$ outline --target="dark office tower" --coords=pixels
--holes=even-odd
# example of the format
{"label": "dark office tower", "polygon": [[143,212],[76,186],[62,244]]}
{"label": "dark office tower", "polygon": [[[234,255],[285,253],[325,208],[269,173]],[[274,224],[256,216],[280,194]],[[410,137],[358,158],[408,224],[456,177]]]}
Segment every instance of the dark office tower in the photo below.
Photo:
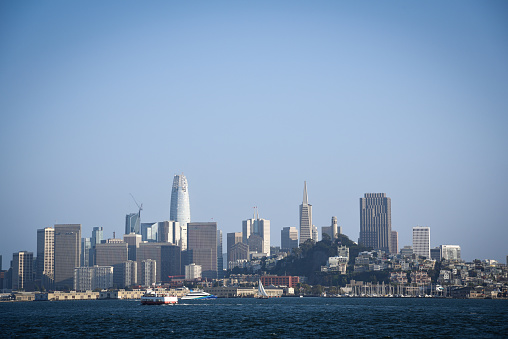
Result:
{"label": "dark office tower", "polygon": [[37,285],[46,289],[53,289],[54,275],[54,229],[50,227],[45,228],[37,230],[37,260],[36,281]]}
{"label": "dark office tower", "polygon": [[138,234],[130,233],[132,234],[124,235],[124,240],[128,245],[128,259],[134,261],[136,261],[136,253],[137,249],[142,241],[142,235]]}
{"label": "dark office tower", "polygon": [[22,251],[13,254],[12,271],[12,289],[14,290],[33,291],[34,284],[33,277],[33,252]]}
{"label": "dark office tower", "polygon": [[298,248],[298,230],[294,227],[284,227],[281,231],[281,250],[286,251],[290,251],[295,248]]}
{"label": "dark office tower", "polygon": [[150,242],[152,243],[141,243],[137,251],[138,273],[138,279],[142,279],[143,275],[143,262],[150,259],[156,261],[156,274],[155,279],[157,283],[170,281],[169,276],[181,275],[181,254],[180,247],[172,244]]}
{"label": "dark office tower", "polygon": [[220,279],[224,278],[223,261],[223,251],[222,253],[223,247],[223,241],[222,230],[217,230],[217,262],[218,278]]}
{"label": "dark office tower", "polygon": [[124,242],[111,242],[113,243],[96,244],[96,264],[99,266],[111,266],[114,268],[113,273],[113,284],[118,288],[122,288],[124,282],[123,269],[123,265],[128,259],[128,244]]}
{"label": "dark office tower", "polygon": [[86,267],[93,266],[93,262],[91,265],[90,261],[90,257],[94,258],[91,254],[92,249],[91,248],[91,238],[82,238],[81,241],[81,245],[80,266],[82,267]]}
{"label": "dark office tower", "polygon": [[141,234],[140,221],[140,211],[137,213],[131,213],[126,215],[125,230],[125,234],[135,233],[136,234]]}
{"label": "dark office tower", "polygon": [[301,244],[309,239],[313,239],[312,214],[312,205],[308,204],[308,199],[306,181],[304,183],[303,201],[300,207],[300,239],[299,243]]}
{"label": "dark office tower", "polygon": [[90,267],[96,264],[95,255],[95,246],[98,244],[102,243],[103,239],[103,227],[93,227],[92,233],[92,237],[90,239],[90,245],[91,247],[89,252],[90,254],[89,263]]}
{"label": "dark office tower", "polygon": [[178,222],[184,226],[191,221],[190,211],[190,207],[189,196],[188,183],[185,175],[181,174],[182,175],[175,175],[174,178],[172,187],[170,207],[170,220]]}
{"label": "dark office tower", "polygon": [[360,236],[359,241],[363,246],[370,247],[377,250],[382,250],[388,253],[392,253],[391,248],[391,199],[387,197],[385,193],[365,193],[364,198],[360,198]]}
{"label": "dark office tower", "polygon": [[232,249],[234,245],[243,241],[243,237],[241,232],[233,232],[231,233],[227,233],[227,257],[228,262],[233,261],[232,250]]}
{"label": "dark office tower", "polygon": [[54,273],[55,277],[55,289],[59,290],[66,289],[72,289],[74,285],[74,268],[79,267],[80,265],[81,241],[81,224],[58,224],[54,226],[55,241],[54,248],[55,257],[54,261],[55,265],[55,269]]}
{"label": "dark office tower", "polygon": [[398,232],[396,231],[391,231],[391,248],[392,254],[397,254],[398,252]]}
{"label": "dark office tower", "polygon": [[202,278],[215,279],[217,278],[217,222],[196,222],[187,224],[187,239],[188,237],[187,250],[188,260],[191,260],[191,263],[202,266]]}

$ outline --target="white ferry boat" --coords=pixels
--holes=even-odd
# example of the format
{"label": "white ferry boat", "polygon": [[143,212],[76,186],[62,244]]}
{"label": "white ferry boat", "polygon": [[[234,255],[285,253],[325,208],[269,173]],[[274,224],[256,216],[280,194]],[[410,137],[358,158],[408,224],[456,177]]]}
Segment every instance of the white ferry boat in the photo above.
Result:
{"label": "white ferry boat", "polygon": [[206,292],[202,291],[191,291],[186,295],[181,298],[181,300],[186,300],[205,299],[214,299],[218,298],[216,296]]}
{"label": "white ferry boat", "polygon": [[174,304],[178,303],[178,299],[176,296],[170,295],[166,293],[162,293],[149,290],[141,297],[141,304],[144,305],[153,305],[170,304]]}

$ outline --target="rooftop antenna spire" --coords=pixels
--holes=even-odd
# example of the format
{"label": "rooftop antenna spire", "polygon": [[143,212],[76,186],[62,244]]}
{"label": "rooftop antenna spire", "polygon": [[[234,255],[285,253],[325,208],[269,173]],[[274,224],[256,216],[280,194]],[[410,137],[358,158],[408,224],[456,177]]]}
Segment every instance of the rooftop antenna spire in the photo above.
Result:
{"label": "rooftop antenna spire", "polygon": [[308,200],[307,189],[306,181],[304,181],[304,185],[303,200],[303,205],[307,205],[308,204]]}

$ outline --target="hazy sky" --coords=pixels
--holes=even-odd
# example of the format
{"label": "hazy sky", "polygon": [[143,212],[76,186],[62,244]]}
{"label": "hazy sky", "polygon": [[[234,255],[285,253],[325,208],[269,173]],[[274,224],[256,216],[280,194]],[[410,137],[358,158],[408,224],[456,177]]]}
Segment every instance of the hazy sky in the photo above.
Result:
{"label": "hazy sky", "polygon": [[412,226],[431,226],[431,246],[459,244],[465,260],[493,258],[504,262],[508,251],[508,178],[508,3],[504,1],[458,1],[83,1],[0,1],[0,212],[3,220],[0,247],[5,270],[14,251],[36,251],[36,230],[57,223],[82,223],[82,235],[89,237],[93,226],[104,226],[105,237],[122,237],[126,213],[138,211],[129,193],[143,203],[142,222],[169,220],[170,189],[174,174],[183,173],[188,177],[192,221],[216,221],[224,233],[241,231],[241,221],[252,216],[254,206],[258,206],[261,217],[271,220],[271,245],[279,245],[282,226],[299,226],[299,208],[306,179],[315,226],[328,226],[332,216],[337,216],[344,233],[356,241],[359,235],[359,199],[366,192],[385,192],[392,200],[392,229],[399,231],[399,246],[412,245]]}

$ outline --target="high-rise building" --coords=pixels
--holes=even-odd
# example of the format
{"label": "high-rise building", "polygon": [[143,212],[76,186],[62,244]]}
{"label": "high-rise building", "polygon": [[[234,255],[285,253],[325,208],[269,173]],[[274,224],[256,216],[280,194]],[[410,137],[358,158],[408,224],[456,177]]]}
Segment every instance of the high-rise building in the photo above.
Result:
{"label": "high-rise building", "polygon": [[359,241],[363,246],[370,247],[376,250],[382,250],[388,253],[392,253],[391,248],[391,199],[384,193],[365,193],[364,198],[360,198],[360,237]]}
{"label": "high-rise building", "polygon": [[125,230],[125,234],[136,233],[134,234],[139,234],[141,233],[140,224],[140,211],[137,213],[131,213],[126,215]]}
{"label": "high-rise building", "polygon": [[121,287],[126,287],[122,284],[124,283],[123,270],[123,265],[128,259],[128,244],[122,241],[123,242],[110,242],[96,245],[96,261],[98,266],[111,266],[114,268],[113,275],[113,284],[120,288]]}
{"label": "high-rise building", "polygon": [[301,244],[309,239],[313,240],[312,215],[312,205],[308,204],[308,200],[307,189],[306,181],[304,181],[303,201],[299,208],[300,214],[300,239],[299,243]]}
{"label": "high-rise building", "polygon": [[459,245],[442,245],[441,244],[440,249],[441,258],[445,260],[461,260],[461,249]]}
{"label": "high-rise building", "polygon": [[15,290],[33,291],[34,286],[33,275],[33,252],[21,251],[13,254],[12,269],[12,289]]}
{"label": "high-rise building", "polygon": [[124,280],[122,285],[126,287],[132,286],[137,284],[137,262],[132,260],[128,260],[122,264],[123,274]]}
{"label": "high-rise building", "polygon": [[138,280],[142,275],[142,262],[149,259],[153,260],[157,262],[157,267],[155,279],[156,282],[165,282],[169,281],[169,276],[181,275],[181,251],[179,246],[167,243],[152,243],[141,243],[138,248],[136,257],[138,262]]}
{"label": "high-rise building", "polygon": [[37,265],[36,280],[38,284],[46,289],[52,289],[54,280],[54,229],[50,227],[45,227],[47,228],[37,230]]}
{"label": "high-rise building", "polygon": [[138,247],[139,249],[139,245],[142,241],[142,236],[139,234],[130,233],[132,234],[124,235],[124,240],[128,245],[128,260],[136,261],[136,252]]}
{"label": "high-rise building", "polygon": [[94,258],[93,257],[90,252],[91,252],[91,238],[81,238],[81,243],[80,266],[82,267],[86,267],[93,266],[93,261],[91,265],[90,263],[90,257]]}
{"label": "high-rise building", "polygon": [[431,260],[434,260],[439,262],[442,259],[441,254],[441,248],[439,247],[435,247],[430,249]]}
{"label": "high-rise building", "polygon": [[103,227],[93,227],[91,240],[90,241],[91,245],[90,256],[89,262],[90,266],[96,265],[95,256],[95,246],[98,244],[102,243],[103,239]]}
{"label": "high-rise building", "polygon": [[398,232],[396,231],[391,231],[391,253],[394,254],[398,253]]}
{"label": "high-rise building", "polygon": [[222,230],[217,230],[217,263],[218,279],[220,279],[224,278],[223,253],[223,239]]}
{"label": "high-rise building", "polygon": [[243,241],[243,237],[242,233],[238,232],[234,232],[230,233],[227,233],[227,252],[228,262],[233,261],[232,254],[231,250],[234,245]]}
{"label": "high-rise building", "polygon": [[159,238],[158,236],[159,228],[159,224],[157,223],[141,223],[141,229],[142,241],[155,242],[157,242]]}
{"label": "high-rise building", "polygon": [[141,274],[138,278],[139,283],[143,286],[151,286],[151,285],[156,283],[157,261],[155,260],[149,259],[145,259],[147,260],[142,260],[140,263],[140,270]]}
{"label": "high-rise building", "polygon": [[176,175],[174,176],[171,194],[170,215],[170,220],[174,221],[179,222],[184,225],[191,221],[188,185],[187,178],[182,174],[180,175]]}
{"label": "high-rise building", "polygon": [[413,228],[413,251],[416,255],[424,257],[429,259],[431,258],[430,251],[430,227],[422,227],[418,226]]}
{"label": "high-rise building", "polygon": [[181,242],[181,227],[179,222],[171,221],[164,221],[162,222],[158,222],[158,242],[165,242],[180,246]]}
{"label": "high-rise building", "polygon": [[190,264],[185,266],[185,280],[189,280],[200,279],[202,275],[202,267],[199,265],[194,264],[196,263],[192,263]]}
{"label": "high-rise building", "polygon": [[289,251],[293,249],[294,248],[298,248],[298,230],[294,227],[284,227],[281,231],[281,249],[284,251]]}
{"label": "high-rise building", "polygon": [[56,224],[54,227],[54,265],[55,289],[72,289],[74,285],[74,269],[80,266],[81,240],[81,224]]}
{"label": "high-rise building", "polygon": [[195,222],[187,224],[187,236],[188,240],[187,247],[187,259],[189,261],[185,264],[194,263],[202,266],[202,278],[213,279],[217,278],[217,222]]}
{"label": "high-rise building", "polygon": [[74,290],[79,291],[90,291],[96,289],[107,289],[113,287],[113,276],[114,274],[113,267],[109,266],[98,266],[96,265],[91,267],[79,267],[75,268],[74,273]]}
{"label": "high-rise building", "polygon": [[319,237],[318,233],[318,230],[316,226],[314,225],[312,225],[312,239],[314,242],[318,242],[319,240],[318,235]]}

